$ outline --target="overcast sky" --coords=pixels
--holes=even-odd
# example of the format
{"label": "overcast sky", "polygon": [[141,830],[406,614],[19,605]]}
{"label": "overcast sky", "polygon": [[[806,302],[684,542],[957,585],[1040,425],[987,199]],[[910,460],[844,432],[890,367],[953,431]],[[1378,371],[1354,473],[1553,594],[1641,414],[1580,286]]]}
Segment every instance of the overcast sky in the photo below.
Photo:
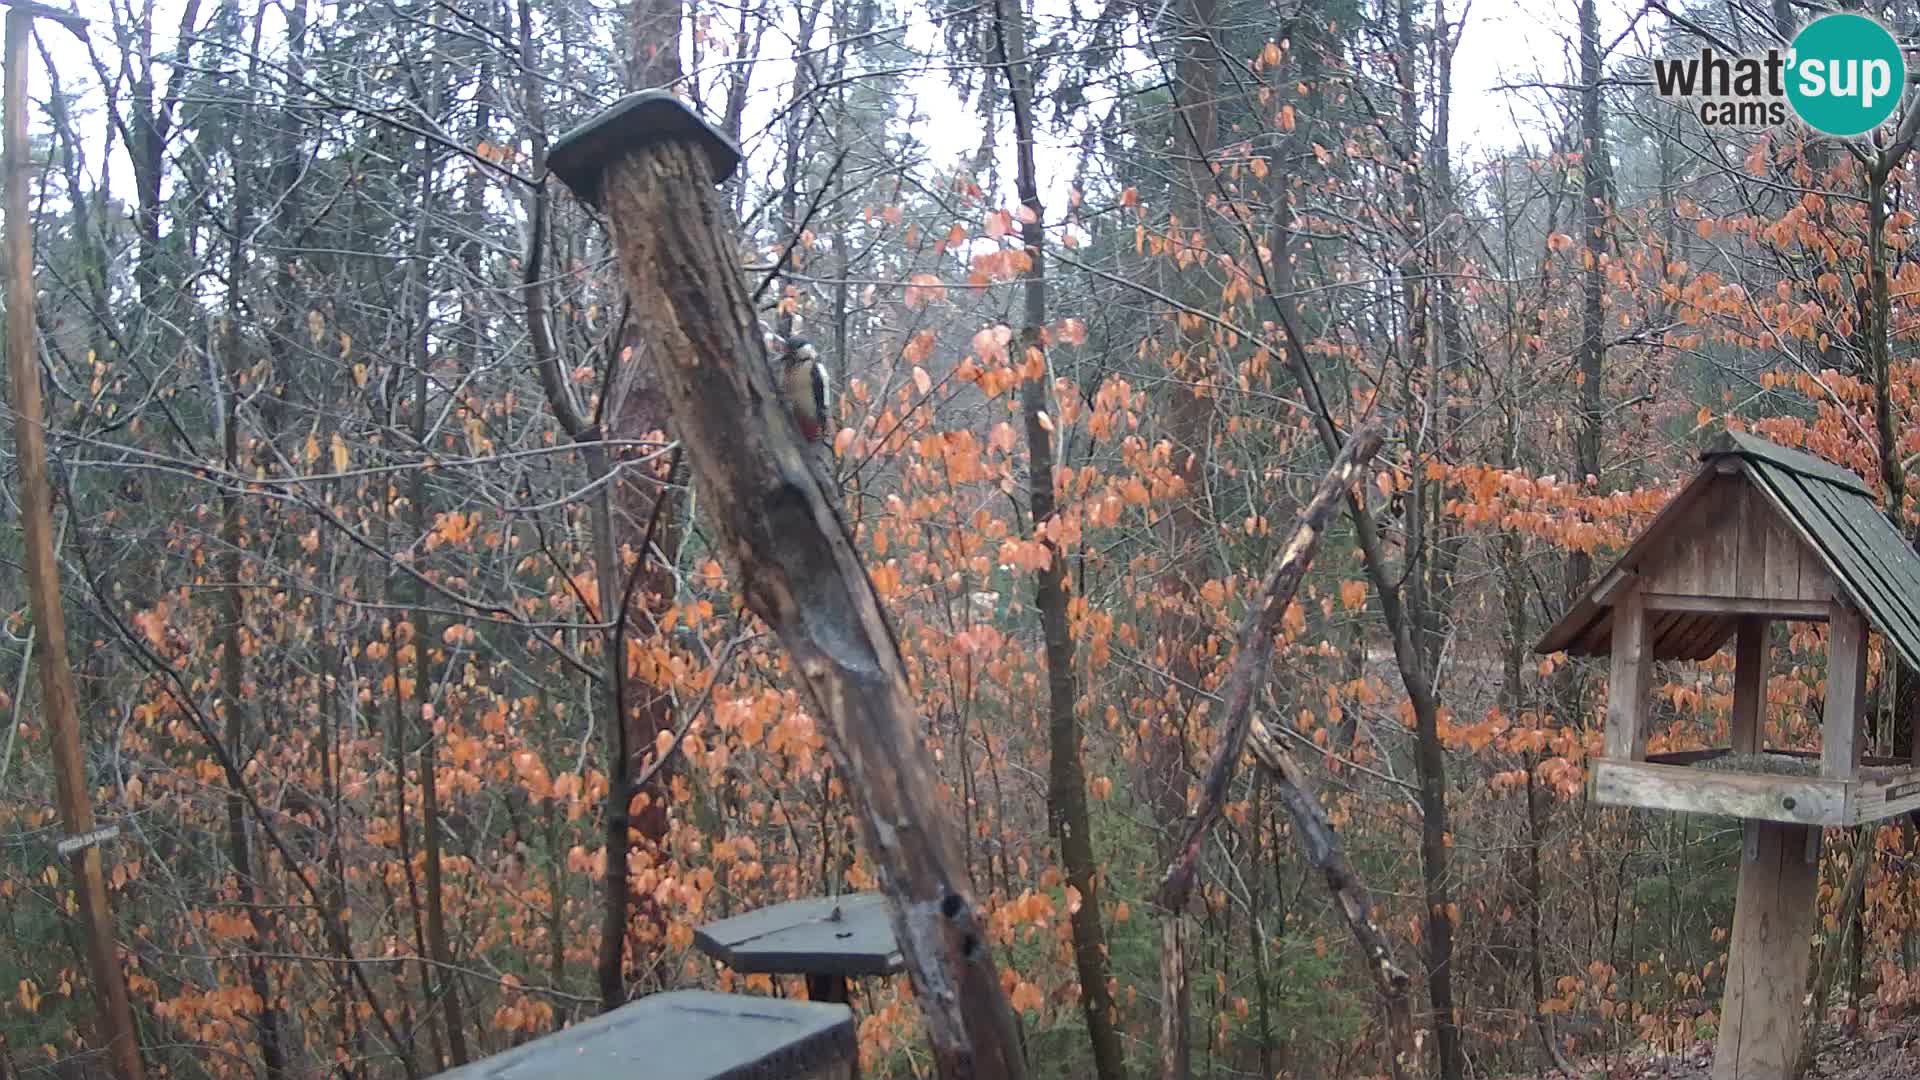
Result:
{"label": "overcast sky", "polygon": [[[1460,167],[1469,167],[1487,151],[1511,148],[1523,134],[1532,145],[1541,145],[1550,126],[1549,91],[1508,89],[1518,85],[1567,82],[1573,54],[1575,0],[1544,5],[1523,0],[1473,0],[1465,5],[1467,25],[1454,65],[1453,140]],[[944,72],[921,77],[914,105],[921,119],[914,131],[942,164],[970,154],[981,142],[980,122],[973,108],[952,89]],[[39,35],[56,58],[66,87],[89,89],[81,131],[88,142],[88,170],[97,177],[105,128],[97,82],[83,50],[66,31],[44,26]],[[787,64],[774,60],[758,67],[755,92],[745,125],[757,164],[770,168],[767,141],[751,139],[784,102]],[[1068,145],[1041,146],[1041,153],[1062,164],[1043,170],[1053,182],[1042,196],[1052,218],[1065,206],[1065,174],[1071,170]],[[1604,41],[1613,42],[1640,6],[1632,0],[1601,0]],[[97,21],[96,46],[112,65],[108,0],[77,0],[77,11]],[[921,6],[906,3],[910,19],[909,44],[931,51],[938,40],[938,29]],[[171,47],[178,0],[162,0],[160,25],[155,28],[156,49]],[[1063,7],[1064,0],[1036,0],[1035,25]],[[35,98],[44,101],[48,80],[36,57],[32,79]],[[116,190],[125,188],[128,172],[123,155],[113,162]],[[771,59],[790,52],[769,35],[766,50]],[[1011,161],[1011,124],[1000,136],[1004,160]],[[31,120],[44,129],[45,113],[37,107]]]}

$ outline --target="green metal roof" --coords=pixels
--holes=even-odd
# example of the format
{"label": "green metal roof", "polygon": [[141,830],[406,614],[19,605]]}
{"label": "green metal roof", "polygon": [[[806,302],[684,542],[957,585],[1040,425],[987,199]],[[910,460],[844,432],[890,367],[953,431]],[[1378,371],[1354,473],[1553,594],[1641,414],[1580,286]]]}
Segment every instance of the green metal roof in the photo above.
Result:
{"label": "green metal roof", "polygon": [[[1701,454],[1703,471],[1668,504],[1609,572],[1601,576],[1534,648],[1541,653],[1568,651],[1583,655],[1607,653],[1611,607],[1601,595],[1619,568],[1639,565],[1646,557],[1656,557],[1688,505],[1702,494],[1723,458],[1738,458],[1741,472],[1819,557],[1840,590],[1908,664],[1920,670],[1920,558],[1875,504],[1871,490],[1857,475],[1814,456],[1748,434],[1729,432]],[[1690,617],[1700,628],[1684,646],[1657,643],[1656,655],[1698,658],[1718,649],[1733,630],[1731,619],[1705,614]]]}
{"label": "green metal roof", "polygon": [[1877,507],[1867,486],[1857,475],[1825,461],[1748,434],[1729,432],[1717,445],[1700,455],[1707,461],[1731,455],[1741,459],[1760,490],[1796,526],[1861,613],[1912,666],[1920,670],[1920,557]]}

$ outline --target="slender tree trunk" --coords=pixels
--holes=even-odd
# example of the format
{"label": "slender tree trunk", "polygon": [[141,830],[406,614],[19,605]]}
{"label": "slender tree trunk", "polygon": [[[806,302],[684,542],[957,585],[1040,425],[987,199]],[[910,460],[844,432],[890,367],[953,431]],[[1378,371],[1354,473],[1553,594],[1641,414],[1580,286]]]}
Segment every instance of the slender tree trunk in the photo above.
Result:
{"label": "slender tree trunk", "polygon": [[[627,668],[627,640],[635,631],[654,636],[676,596],[672,566],[678,555],[679,515],[669,488],[673,471],[649,469],[608,482],[619,456],[633,456],[632,448],[606,446],[606,440],[637,440],[667,427],[668,410],[637,351],[653,346],[638,336],[610,343],[599,417],[588,418],[563,375],[541,275],[549,197],[544,189],[534,193],[533,221],[522,283],[538,371],[551,407],[563,429],[580,445],[595,492],[588,509],[603,644],[608,787],[603,813],[605,853],[604,902],[596,975],[603,1010],[612,1010],[627,1001],[627,964],[632,896],[629,868],[636,838],[649,860],[661,862],[670,824],[666,797],[673,769],[656,769],[644,792],[631,789],[638,763],[653,750],[658,734],[673,728],[674,710],[670,688],[634,683]],[[535,158],[544,164],[547,135],[544,124],[543,83],[535,74],[529,4],[520,0],[519,27],[525,90]],[[641,904],[656,946],[666,930],[666,916],[649,896]],[[623,583],[620,533],[631,537],[637,565]],[[651,17],[645,25],[678,41],[678,22]]]}
{"label": "slender tree trunk", "polygon": [[[1400,637],[1407,639],[1400,663],[1414,709],[1419,793],[1426,963],[1429,996],[1434,1012],[1438,1069],[1441,1080],[1463,1080],[1465,1063],[1453,993],[1454,923],[1456,909],[1451,899],[1449,823],[1445,750],[1438,731],[1439,701],[1435,679],[1441,643],[1439,623],[1446,597],[1432,595],[1431,587],[1446,580],[1446,552],[1437,512],[1428,512],[1432,484],[1417,475],[1404,519],[1409,565],[1399,603],[1391,604],[1382,596],[1383,611],[1400,607],[1395,653],[1401,654]],[[1403,264],[1407,298],[1408,328],[1404,361],[1408,409],[1418,406],[1431,415],[1430,403],[1419,401],[1411,386],[1413,371],[1432,362],[1431,316],[1435,305],[1421,252],[1431,244],[1430,213],[1437,193],[1425,190],[1423,172],[1410,160],[1403,175],[1404,198],[1413,214],[1411,250]],[[1413,70],[1418,58],[1410,0],[1399,0],[1396,9],[1401,51],[1396,63],[1402,127],[1409,150],[1419,145],[1420,130]]]}
{"label": "slender tree trunk", "polygon": [[[811,52],[814,32],[826,0],[806,0],[797,6],[799,22],[795,48],[796,58],[786,115],[783,176],[779,203],[783,245],[792,245],[792,261],[797,265],[803,254],[797,238],[803,226],[801,219],[801,191],[806,181],[805,170],[808,163],[806,145],[811,124],[818,110],[805,104],[815,81]],[[785,338],[795,333],[795,305],[783,297],[778,309],[775,328]]]}
{"label": "slender tree trunk", "polygon": [[1051,551],[1050,565],[1035,573],[1035,604],[1043,632],[1048,688],[1050,762],[1048,792],[1049,818],[1070,886],[1079,893],[1080,903],[1070,914],[1074,959],[1080,985],[1080,999],[1093,1051],[1095,1074],[1103,1080],[1121,1080],[1127,1075],[1118,1029],[1118,1009],[1109,986],[1107,949],[1081,747],[1074,645],[1068,614],[1068,586],[1064,553],[1045,531],[1056,515],[1052,426],[1048,421],[1050,372],[1045,360],[1047,303],[1044,261],[1044,220],[1036,176],[1031,72],[1026,59],[1026,26],[1020,0],[995,0],[995,26],[1010,88],[1018,157],[1017,190],[1026,213],[1021,232],[1029,264],[1023,275],[1025,325],[1021,339],[1025,354],[1021,362],[1040,367],[1023,380],[1021,394],[1029,453],[1028,481],[1032,532]]}
{"label": "slender tree trunk", "polygon": [[[1205,331],[1180,331],[1168,364],[1173,378],[1166,389],[1165,429],[1173,444],[1173,468],[1184,484],[1184,494],[1162,519],[1158,530],[1164,564],[1157,587],[1162,605],[1161,658],[1178,686],[1198,686],[1202,674],[1195,655],[1205,632],[1198,617],[1200,589],[1213,563],[1205,514],[1215,414],[1215,399],[1196,390],[1214,362],[1211,339]],[[1221,52],[1213,36],[1218,23],[1218,0],[1186,0],[1177,7],[1179,40],[1174,63],[1175,117],[1185,154],[1173,201],[1176,219],[1169,229],[1176,239],[1204,237],[1210,196],[1216,192],[1212,166],[1218,140],[1218,64]],[[1170,863],[1179,853],[1173,831],[1187,814],[1186,721],[1197,701],[1183,690],[1180,702],[1149,734],[1142,751],[1145,788],[1159,827],[1168,831],[1160,853]],[[1159,1071],[1164,1080],[1183,1080],[1191,1074],[1190,987],[1185,968],[1186,941],[1193,932],[1185,910],[1163,912],[1161,963],[1162,1024],[1159,1040]],[[1197,276],[1179,287],[1192,304],[1203,307],[1211,301],[1200,259],[1185,272]]]}
{"label": "slender tree trunk", "polygon": [[[228,228],[227,297],[219,344],[223,367],[219,414],[225,468],[231,476],[249,473],[240,451],[239,393],[249,366],[240,328],[247,252],[243,240],[251,226],[251,183],[240,173],[243,155],[253,150],[250,119],[239,119],[228,144],[229,160],[235,171],[235,200]],[[260,1003],[253,1020],[268,1080],[277,1080],[285,1074],[287,1059],[281,1033],[281,1019],[262,952],[273,948],[276,935],[271,917],[261,905],[246,804],[241,792],[229,789],[225,801],[229,853],[240,894],[253,931],[253,946],[245,962],[250,988]],[[243,566],[242,550],[245,545],[240,495],[228,484],[220,491],[223,587],[220,594],[222,707],[225,723],[224,740],[229,754],[242,764],[251,758],[245,688]],[[243,97],[240,104],[242,118],[253,116],[252,104]],[[223,14],[237,24],[238,11],[230,8]],[[259,19],[254,26],[257,56]]]}
{"label": "slender tree trunk", "polygon": [[[1580,0],[1578,15],[1580,43],[1581,204],[1579,217],[1583,235],[1584,267],[1581,276],[1581,320],[1577,362],[1578,426],[1575,437],[1574,481],[1581,485],[1598,484],[1602,471],[1601,450],[1604,438],[1606,333],[1604,299],[1607,222],[1611,196],[1610,153],[1605,135],[1600,82],[1603,77],[1596,0]],[[1565,565],[1565,591],[1569,602],[1580,594],[1592,574],[1592,558],[1585,550],[1571,551]]]}
{"label": "slender tree trunk", "polygon": [[[469,1061],[458,980],[453,977],[453,959],[446,928],[441,815],[438,788],[438,736],[432,700],[435,672],[430,658],[437,638],[427,608],[429,600],[424,585],[412,581],[411,642],[413,666],[410,682],[419,742],[418,780],[421,790],[421,832],[424,863],[426,945],[431,963],[427,978],[428,1000],[438,1002],[444,1024],[446,1047],[454,1067]],[[430,455],[428,421],[434,355],[431,340],[432,265],[435,255],[433,216],[436,211],[435,180],[438,166],[436,149],[425,142],[420,159],[418,222],[414,255],[415,293],[409,428],[421,465],[412,470],[408,498],[411,534],[422,539],[428,534],[431,495],[425,463]],[[436,57],[427,61],[428,115],[438,115],[443,88],[441,64]],[[403,675],[396,659],[396,675]]]}

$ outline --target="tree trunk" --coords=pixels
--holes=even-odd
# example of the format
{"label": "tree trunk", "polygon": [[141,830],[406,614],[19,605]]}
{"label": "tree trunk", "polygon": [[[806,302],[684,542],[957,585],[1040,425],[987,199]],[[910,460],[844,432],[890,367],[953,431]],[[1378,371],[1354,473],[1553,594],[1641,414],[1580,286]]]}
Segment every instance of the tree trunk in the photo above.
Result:
{"label": "tree trunk", "polygon": [[[429,1002],[438,1001],[444,1022],[446,1047],[454,1067],[468,1062],[459,983],[452,975],[453,959],[446,931],[441,822],[437,778],[437,732],[432,702],[435,673],[429,657],[437,640],[427,608],[429,599],[424,585],[410,579],[413,672],[410,680],[419,740],[418,782],[421,789],[421,832],[424,861],[426,947],[431,964],[425,980]],[[434,183],[438,155],[432,143],[427,142],[420,155],[418,225],[415,243],[415,297],[410,432],[421,461],[412,472],[408,498],[411,533],[424,539],[430,519],[427,460],[430,456],[427,399],[431,388],[430,371],[434,359],[430,342],[433,243]],[[437,59],[428,61],[428,116],[438,116],[442,91],[440,63]],[[404,699],[405,674],[396,655],[396,698]]]}
{"label": "tree trunk", "polygon": [[1049,775],[1048,804],[1050,826],[1059,845],[1069,886],[1079,893],[1079,907],[1069,909],[1074,958],[1097,1076],[1104,1080],[1123,1080],[1127,1073],[1118,1028],[1118,1009],[1109,985],[1108,957],[1081,746],[1074,644],[1068,613],[1068,588],[1064,553],[1045,531],[1056,515],[1054,452],[1049,414],[1050,369],[1045,360],[1047,305],[1044,257],[1045,234],[1036,174],[1031,73],[1026,57],[1026,26],[1020,0],[995,0],[995,27],[1009,82],[1017,145],[1017,189],[1026,214],[1021,233],[1029,263],[1022,277],[1026,323],[1021,339],[1025,353],[1022,363],[1040,367],[1021,382],[1021,396],[1029,453],[1028,484],[1032,533],[1051,553],[1050,565],[1035,573],[1035,607],[1042,627],[1048,686]]}
{"label": "tree trunk", "polygon": [[643,351],[667,401],[718,533],[716,547],[736,559],[741,597],[783,642],[817,715],[825,721],[836,770],[843,775],[868,854],[890,902],[892,921],[928,1032],[935,1068],[942,1077],[1025,1077],[1024,1060],[952,828],[953,810],[938,793],[894,634],[854,548],[822,463],[811,459],[772,385],[733,239],[719,228],[725,212],[706,150],[677,140],[623,153],[605,165],[599,188],[639,321],[649,329],[653,347]]}
{"label": "tree trunk", "polygon": [[[240,326],[244,308],[243,283],[246,255],[244,239],[251,227],[251,184],[238,176],[242,155],[251,151],[252,103],[243,98],[227,149],[236,174],[235,199],[228,224],[227,297],[218,346],[223,366],[218,410],[225,468],[231,476],[250,472],[240,453],[239,391],[249,371]],[[251,849],[251,831],[242,794],[230,789],[225,798],[228,849],[242,903],[253,931],[253,947],[245,961],[249,987],[260,1003],[253,1017],[267,1080],[276,1080],[285,1075],[287,1060],[281,1032],[281,1019],[262,952],[273,947],[275,936],[272,918],[262,906]],[[220,490],[223,589],[220,594],[221,686],[227,753],[244,765],[250,758],[244,668],[243,537],[240,496],[229,484]],[[257,56],[259,21],[256,15],[255,40]]]}
{"label": "tree trunk", "polygon": [[[1194,615],[1211,560],[1208,527],[1204,516],[1216,401],[1196,390],[1213,361],[1211,340],[1205,330],[1179,331],[1171,359],[1164,427],[1174,446],[1173,469],[1184,484],[1184,495],[1168,510],[1157,530],[1165,563],[1158,585],[1163,611],[1160,635],[1165,663],[1177,686],[1199,686],[1200,672],[1193,652],[1206,633]],[[1181,179],[1175,184],[1173,234],[1203,235],[1210,196],[1216,192],[1212,164],[1218,142],[1218,63],[1221,52],[1213,37],[1218,21],[1218,0],[1185,0],[1178,8],[1179,41],[1174,66],[1174,124],[1185,149]],[[1142,750],[1144,781],[1158,827],[1168,831],[1160,854],[1170,862],[1178,855],[1172,831],[1187,816],[1186,718],[1198,703],[1183,690],[1181,703],[1150,734]],[[1164,1080],[1183,1080],[1191,1074],[1189,982],[1185,974],[1183,912],[1168,912],[1160,966],[1163,1017],[1159,1069]],[[1204,306],[1209,290],[1201,281],[1181,286],[1192,306]],[[1202,259],[1187,272],[1201,274]]]}

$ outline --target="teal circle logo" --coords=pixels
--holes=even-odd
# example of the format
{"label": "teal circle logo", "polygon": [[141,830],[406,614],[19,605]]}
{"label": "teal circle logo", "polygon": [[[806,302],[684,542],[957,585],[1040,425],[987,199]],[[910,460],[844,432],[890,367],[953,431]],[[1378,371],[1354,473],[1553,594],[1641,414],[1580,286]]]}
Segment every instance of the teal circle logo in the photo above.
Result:
{"label": "teal circle logo", "polygon": [[1855,14],[1830,14],[1809,22],[1793,39],[1786,90],[1791,106],[1805,123],[1823,133],[1843,137],[1860,136],[1887,121],[1898,106],[1907,80],[1907,67],[1897,41],[1885,27],[1873,19]]}

